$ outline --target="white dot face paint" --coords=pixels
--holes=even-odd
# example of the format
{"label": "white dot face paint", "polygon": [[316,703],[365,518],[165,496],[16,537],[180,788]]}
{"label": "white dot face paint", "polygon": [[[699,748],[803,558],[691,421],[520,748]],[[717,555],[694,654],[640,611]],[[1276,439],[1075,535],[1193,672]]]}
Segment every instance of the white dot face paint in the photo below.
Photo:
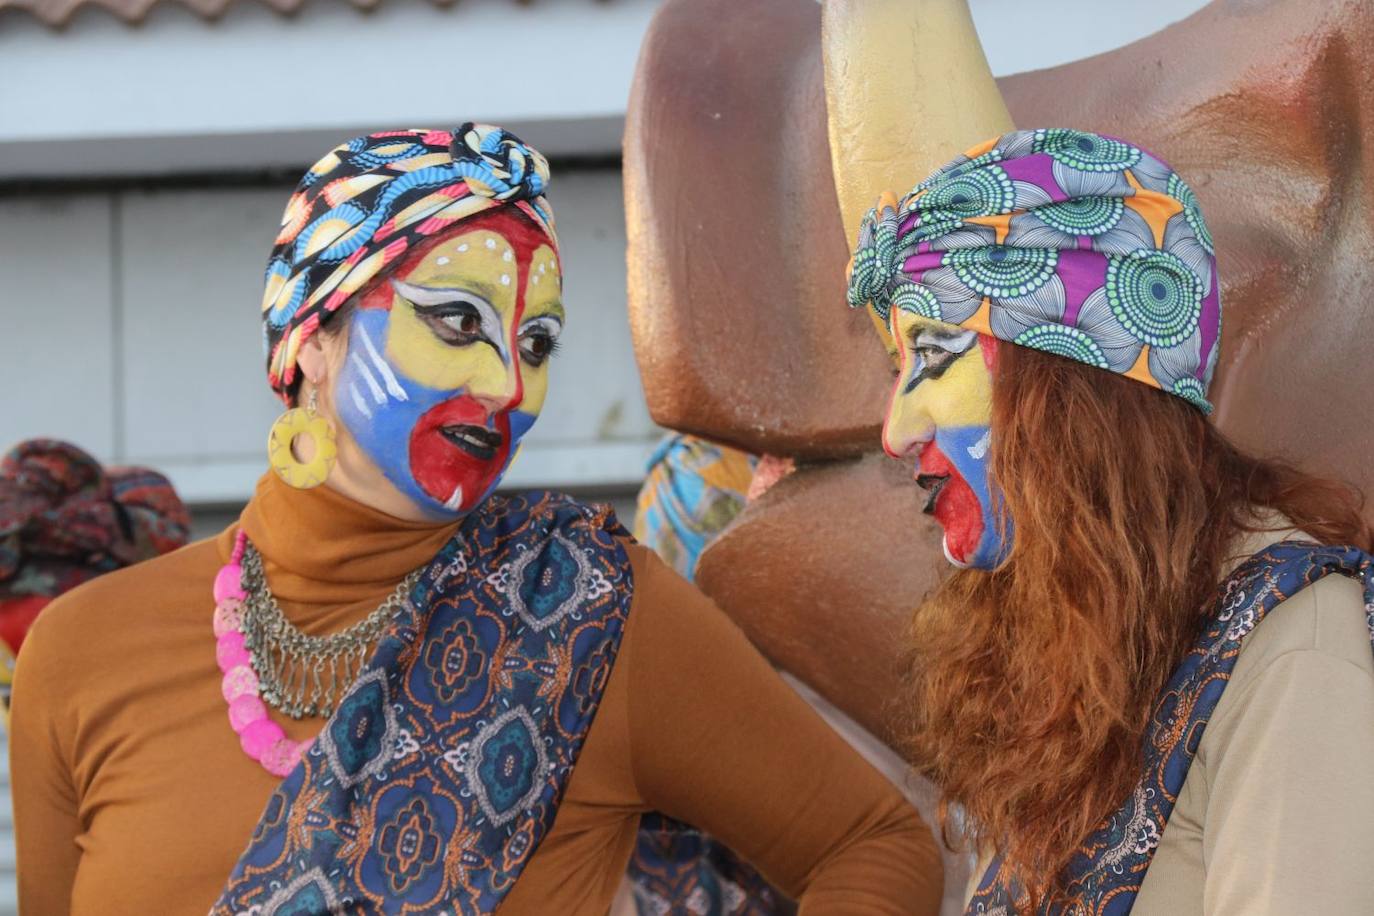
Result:
{"label": "white dot face paint", "polygon": [[496,240],[488,238],[485,243],[485,247],[488,249],[496,249]]}
{"label": "white dot face paint", "polygon": [[511,262],[513,259],[513,252],[508,250],[503,253],[503,261],[507,262]]}
{"label": "white dot face paint", "polygon": [[511,281],[511,277],[507,274],[503,274],[500,279],[503,286],[509,286]]}
{"label": "white dot face paint", "polygon": [[457,251],[461,253],[469,251],[469,246],[466,242],[457,246]]}
{"label": "white dot face paint", "polygon": [[450,263],[450,258],[446,257],[440,257],[436,259],[436,264],[441,265],[446,265]]}

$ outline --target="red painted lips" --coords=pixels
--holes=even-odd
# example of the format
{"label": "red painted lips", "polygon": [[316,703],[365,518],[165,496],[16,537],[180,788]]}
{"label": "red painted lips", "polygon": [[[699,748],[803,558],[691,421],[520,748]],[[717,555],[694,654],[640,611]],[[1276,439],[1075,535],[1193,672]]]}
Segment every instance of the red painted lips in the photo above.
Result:
{"label": "red painted lips", "polygon": [[410,468],[417,482],[428,495],[455,511],[468,510],[483,496],[505,466],[510,450],[510,412],[504,411],[492,416],[474,398],[460,396],[441,403],[423,414],[412,430],[409,450]]}
{"label": "red painted lips", "polygon": [[984,526],[981,505],[972,489],[954,465],[932,440],[923,447],[915,477],[917,484],[931,494],[924,511],[932,515],[945,531],[946,548],[953,559],[965,564],[980,542]]}

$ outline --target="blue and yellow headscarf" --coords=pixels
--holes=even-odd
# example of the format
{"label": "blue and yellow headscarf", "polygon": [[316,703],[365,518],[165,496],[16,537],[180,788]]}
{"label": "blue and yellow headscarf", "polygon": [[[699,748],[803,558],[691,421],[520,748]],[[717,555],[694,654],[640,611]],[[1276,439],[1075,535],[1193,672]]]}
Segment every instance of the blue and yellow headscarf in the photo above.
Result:
{"label": "blue and yellow headscarf", "polygon": [[296,361],[301,345],[340,307],[369,283],[395,267],[416,244],[460,221],[497,206],[516,206],[542,228],[557,251],[552,212],[543,196],[550,180],[546,158],[511,134],[494,126],[467,123],[455,130],[405,130],[374,133],[346,141],[309,168],[287,204],[267,268],[262,307],[270,384],[285,400],[296,376]]}

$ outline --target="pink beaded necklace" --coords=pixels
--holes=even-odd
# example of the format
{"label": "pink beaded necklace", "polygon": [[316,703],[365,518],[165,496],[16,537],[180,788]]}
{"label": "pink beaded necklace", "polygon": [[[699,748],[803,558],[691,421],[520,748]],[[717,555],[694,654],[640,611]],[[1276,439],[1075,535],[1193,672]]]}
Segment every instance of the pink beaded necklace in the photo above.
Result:
{"label": "pink beaded necklace", "polygon": [[298,742],[287,738],[283,729],[269,718],[268,711],[260,696],[259,680],[253,669],[251,656],[245,645],[242,629],[241,608],[246,596],[242,586],[242,561],[248,538],[240,529],[229,563],[220,569],[215,579],[213,592],[216,605],[213,617],[213,630],[217,639],[216,656],[222,675],[222,693],[228,705],[228,718],[245,754],[257,761],[272,775],[283,778],[290,773],[314,739]]}

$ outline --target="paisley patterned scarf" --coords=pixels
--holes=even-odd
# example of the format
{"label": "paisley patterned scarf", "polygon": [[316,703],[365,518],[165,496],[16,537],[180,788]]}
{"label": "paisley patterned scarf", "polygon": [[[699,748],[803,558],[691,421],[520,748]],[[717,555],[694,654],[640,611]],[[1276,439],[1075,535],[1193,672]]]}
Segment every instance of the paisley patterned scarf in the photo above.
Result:
{"label": "paisley patterned scarf", "polygon": [[[1066,899],[1042,902],[1036,916],[1122,916],[1131,910],[1208,723],[1236,664],[1245,637],[1283,600],[1329,574],[1343,574],[1363,584],[1367,624],[1374,649],[1374,557],[1352,547],[1325,547],[1287,540],[1255,555],[1225,580],[1206,629],[1161,692],[1145,740],[1144,775],[1132,795],[1075,853],[1062,880]],[[1030,912],[1029,896],[1004,872],[1000,858],[991,863],[965,911],[966,916],[1002,916]]]}
{"label": "paisley patterned scarf", "polygon": [[627,534],[608,510],[594,511],[558,494],[488,498],[430,563],[364,669],[299,765],[275,791],[212,913],[218,916],[318,916],[336,912],[487,913],[499,906],[549,830],[615,661],[634,590],[629,558],[617,538]]}

